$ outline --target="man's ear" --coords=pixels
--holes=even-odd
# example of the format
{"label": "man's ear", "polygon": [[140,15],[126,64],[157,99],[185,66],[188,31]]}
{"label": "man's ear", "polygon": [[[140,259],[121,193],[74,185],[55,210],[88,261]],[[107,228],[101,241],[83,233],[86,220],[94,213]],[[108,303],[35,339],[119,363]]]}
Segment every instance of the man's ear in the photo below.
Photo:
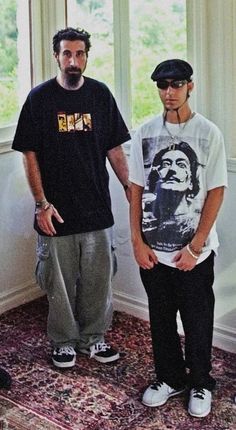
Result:
{"label": "man's ear", "polygon": [[53,55],[57,64],[58,67],[60,67],[59,60],[59,55],[55,52],[54,51]]}
{"label": "man's ear", "polygon": [[191,81],[192,82],[188,82],[187,86],[188,90],[188,93],[192,93],[190,92],[192,91],[194,87],[194,83]]}

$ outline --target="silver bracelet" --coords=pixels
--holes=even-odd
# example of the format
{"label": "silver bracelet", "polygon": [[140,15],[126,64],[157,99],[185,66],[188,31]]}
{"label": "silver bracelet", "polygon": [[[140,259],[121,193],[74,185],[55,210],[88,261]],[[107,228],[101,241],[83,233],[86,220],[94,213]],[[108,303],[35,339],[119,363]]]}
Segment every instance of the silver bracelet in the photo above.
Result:
{"label": "silver bracelet", "polygon": [[196,256],[191,250],[189,246],[189,244],[187,244],[186,247],[187,250],[192,257],[197,260],[199,257],[200,256]]}

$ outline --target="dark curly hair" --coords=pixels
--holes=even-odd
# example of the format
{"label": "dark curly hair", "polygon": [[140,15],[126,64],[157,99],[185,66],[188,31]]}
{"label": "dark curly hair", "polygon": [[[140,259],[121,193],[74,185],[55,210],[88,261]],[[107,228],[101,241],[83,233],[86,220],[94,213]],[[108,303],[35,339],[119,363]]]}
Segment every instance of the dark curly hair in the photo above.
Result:
{"label": "dark curly hair", "polygon": [[87,54],[91,46],[90,38],[90,34],[86,31],[84,29],[80,29],[80,28],[76,29],[71,27],[67,27],[67,28],[61,30],[56,33],[53,38],[53,49],[54,53],[59,54],[60,50],[60,42],[63,40],[70,40],[68,41],[80,40],[84,42],[85,44],[85,49]]}

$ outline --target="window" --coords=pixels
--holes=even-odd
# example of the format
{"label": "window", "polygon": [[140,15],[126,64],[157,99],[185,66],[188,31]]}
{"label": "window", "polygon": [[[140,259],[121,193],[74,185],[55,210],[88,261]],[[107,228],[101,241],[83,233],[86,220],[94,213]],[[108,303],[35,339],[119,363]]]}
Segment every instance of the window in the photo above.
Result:
{"label": "window", "polygon": [[91,42],[92,46],[89,52],[89,59],[86,72],[89,76],[102,81],[107,84],[112,91],[114,91],[114,60],[113,37],[113,6],[111,0],[71,0],[67,2],[68,7],[67,11],[68,15],[68,26],[83,28],[91,34]]}
{"label": "window", "polygon": [[130,37],[131,43],[130,47],[132,86],[132,125],[135,127],[162,109],[160,100],[155,95],[154,85],[150,77],[157,64],[169,58],[179,58],[186,59],[186,21],[185,0],[167,0],[163,1],[151,0],[136,0],[130,2]]}
{"label": "window", "polygon": [[26,94],[30,88],[31,81],[30,76],[29,33],[29,25],[28,4],[28,0],[10,0],[6,2],[5,0],[0,0],[0,7],[1,11],[0,20],[0,54],[1,58],[0,73],[0,141],[6,141],[12,136],[14,127],[18,117],[20,107]]}
{"label": "window", "polygon": [[[155,89],[150,79],[150,74],[157,63],[167,56],[180,55],[183,59],[186,55],[185,0],[123,0],[71,0],[67,1],[61,0],[47,2],[40,0],[36,2],[28,0],[0,0],[1,13],[0,22],[0,51],[1,55],[0,78],[0,142],[9,140],[13,133],[21,106],[32,85],[32,79],[34,85],[52,76],[56,70],[48,60],[51,46],[51,39],[56,30],[66,25],[85,28],[91,35],[92,48],[89,55],[87,74],[106,83],[115,95],[121,110],[129,127],[135,127],[144,120],[158,111],[158,98],[153,97]],[[31,76],[31,60],[34,67],[34,76]],[[32,39],[30,32],[30,18],[32,22]],[[63,19],[67,14],[67,24],[63,23]],[[34,55],[31,59],[31,50]]]}
{"label": "window", "polygon": [[[112,91],[116,90],[116,97],[128,125],[135,127],[154,114],[160,109],[159,99],[154,97],[155,89],[150,76],[157,63],[167,58],[177,56],[186,59],[186,19],[185,0],[133,0],[112,0],[69,0],[67,4],[68,25],[85,28],[91,35],[92,46],[88,64],[87,74],[105,82]],[[114,61],[113,48],[116,53],[116,61]],[[126,56],[127,47],[129,47],[128,56]],[[127,110],[126,103],[131,104]],[[123,91],[124,95],[118,93]],[[115,22],[113,23],[113,13]]]}
{"label": "window", "polygon": [[[0,0],[0,51],[1,55],[0,78],[0,143],[10,141],[21,104],[30,88],[56,74],[57,69],[52,53],[52,38],[56,31],[68,25],[84,27],[91,33],[92,48],[89,57],[87,74],[106,83],[114,94],[129,128],[134,127],[161,110],[155,87],[150,78],[152,72],[156,64],[166,58],[177,56],[185,59],[188,44],[188,57],[194,68],[194,78],[196,90],[191,97],[191,105],[219,126],[225,137],[227,155],[231,158],[230,170],[236,172],[236,146],[235,142],[236,124],[234,117],[236,102],[236,87],[231,83],[236,66],[236,33],[235,28],[236,6],[235,0],[222,1],[167,0],[10,0]],[[218,28],[224,28],[221,33]]]}

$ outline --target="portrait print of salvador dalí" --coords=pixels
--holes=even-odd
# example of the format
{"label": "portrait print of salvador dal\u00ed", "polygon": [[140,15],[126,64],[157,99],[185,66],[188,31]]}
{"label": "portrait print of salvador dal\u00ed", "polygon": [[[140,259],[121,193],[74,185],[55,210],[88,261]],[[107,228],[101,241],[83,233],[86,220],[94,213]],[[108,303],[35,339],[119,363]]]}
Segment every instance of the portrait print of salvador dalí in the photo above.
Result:
{"label": "portrait print of salvador dal\u00ed", "polygon": [[197,197],[199,190],[198,170],[200,166],[203,167],[198,161],[195,151],[185,141],[169,146],[161,150],[154,156],[143,197],[144,212],[143,223],[143,231],[146,238],[151,247],[157,250],[167,252],[175,251],[180,249],[190,241],[199,222],[200,212],[200,205]]}

